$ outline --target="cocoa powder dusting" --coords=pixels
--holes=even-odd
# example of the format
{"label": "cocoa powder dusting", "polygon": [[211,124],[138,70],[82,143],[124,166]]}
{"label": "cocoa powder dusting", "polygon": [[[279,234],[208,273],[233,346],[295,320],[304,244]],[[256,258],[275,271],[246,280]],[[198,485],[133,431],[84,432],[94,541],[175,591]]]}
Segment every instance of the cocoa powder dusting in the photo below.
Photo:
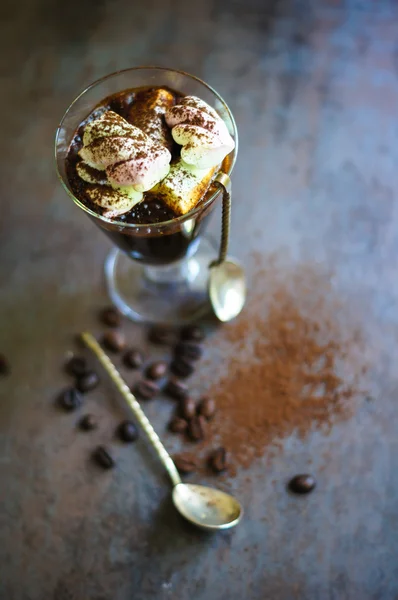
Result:
{"label": "cocoa powder dusting", "polygon": [[361,336],[352,324],[348,312],[330,283],[330,278],[320,273],[317,268],[303,266],[292,269],[282,268],[274,259],[265,268],[257,265],[249,299],[243,314],[235,321],[223,327],[217,337],[217,346],[224,360],[217,372],[222,374],[206,393],[216,401],[217,417],[211,422],[212,434],[217,442],[231,452],[235,466],[248,467],[255,458],[263,455],[267,447],[294,433],[304,438],[312,429],[329,429],[333,423],[349,417],[354,410],[356,398],[360,395],[366,368],[361,357]]}

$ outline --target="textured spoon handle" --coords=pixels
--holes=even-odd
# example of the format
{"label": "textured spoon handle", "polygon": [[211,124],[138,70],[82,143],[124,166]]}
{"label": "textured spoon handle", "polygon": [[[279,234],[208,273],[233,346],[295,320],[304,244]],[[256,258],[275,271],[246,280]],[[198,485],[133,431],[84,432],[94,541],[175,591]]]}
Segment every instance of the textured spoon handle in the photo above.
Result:
{"label": "textured spoon handle", "polygon": [[174,485],[181,483],[181,479],[174,463],[138,402],[110,359],[102,349],[98,343],[90,333],[86,332],[81,334],[81,338],[90,350],[95,354],[114,383],[131,408],[136,418],[148,437],[158,454],[160,459],[164,465]]}
{"label": "textured spoon handle", "polygon": [[221,239],[218,259],[214,261],[210,264],[210,267],[216,266],[222,263],[226,258],[228,249],[230,229],[231,211],[231,181],[228,175],[224,173],[219,173],[214,182],[216,184],[223,189],[222,223]]}

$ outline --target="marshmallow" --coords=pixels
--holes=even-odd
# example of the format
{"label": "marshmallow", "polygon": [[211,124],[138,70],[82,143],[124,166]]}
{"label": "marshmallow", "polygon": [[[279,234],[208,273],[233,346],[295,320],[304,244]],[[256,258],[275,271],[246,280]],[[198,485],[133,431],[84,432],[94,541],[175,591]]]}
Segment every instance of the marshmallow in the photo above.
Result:
{"label": "marshmallow", "polygon": [[166,116],[166,122],[172,129],[173,139],[182,146],[181,157],[184,162],[199,169],[208,169],[219,165],[223,160],[236,146],[228,131],[227,126],[212,107],[199,98],[192,96],[187,96],[182,99],[180,103],[167,111]]}
{"label": "marshmallow", "polygon": [[91,167],[87,164],[82,161],[76,164],[76,171],[80,178],[84,181],[88,183],[101,185],[105,185],[108,183],[106,175],[103,171],[98,170]]}
{"label": "marshmallow", "polygon": [[167,149],[156,142],[138,128],[128,123],[121,117],[112,111],[107,111],[101,117],[90,122],[86,125],[83,137],[83,147],[79,152],[80,157],[90,167],[100,171],[106,171],[107,178],[112,187],[125,186],[132,186],[134,190],[141,193],[150,189],[168,174],[171,155]]}
{"label": "marshmallow", "polygon": [[110,218],[121,215],[129,211],[137,204],[143,200],[143,194],[134,190],[131,186],[119,187],[117,190],[107,186],[100,187],[94,187],[86,189],[86,193],[89,199],[95,204],[101,207],[103,216]]}
{"label": "marshmallow", "polygon": [[112,186],[129,185],[134,180],[134,190],[141,192],[148,191],[168,175],[170,168],[170,163],[165,163],[164,156],[159,154],[158,156],[152,156],[152,162],[150,169],[142,159],[133,159],[118,163],[108,168],[107,173],[108,179]]}

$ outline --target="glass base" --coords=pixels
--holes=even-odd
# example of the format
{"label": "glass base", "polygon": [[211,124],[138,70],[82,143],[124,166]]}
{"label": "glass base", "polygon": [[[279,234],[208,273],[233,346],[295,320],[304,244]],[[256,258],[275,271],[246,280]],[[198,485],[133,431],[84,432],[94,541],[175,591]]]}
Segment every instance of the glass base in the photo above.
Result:
{"label": "glass base", "polygon": [[132,320],[139,322],[169,324],[185,324],[198,319],[211,311],[208,293],[209,264],[217,257],[217,246],[207,237],[201,237],[191,250],[190,255],[181,261],[168,266],[158,267],[151,267],[138,263],[116,248],[112,249],[105,261],[105,275],[109,295],[113,303],[120,312]]}

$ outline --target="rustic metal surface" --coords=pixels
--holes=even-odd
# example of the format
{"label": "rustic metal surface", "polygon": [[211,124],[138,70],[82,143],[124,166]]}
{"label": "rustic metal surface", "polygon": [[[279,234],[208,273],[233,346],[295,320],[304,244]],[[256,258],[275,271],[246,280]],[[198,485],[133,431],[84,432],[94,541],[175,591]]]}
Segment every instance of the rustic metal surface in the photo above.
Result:
{"label": "rustic metal surface", "polygon": [[[286,600],[297,599],[393,599],[398,597],[398,567],[397,372],[396,368],[398,276],[397,142],[398,70],[396,30],[397,4],[387,0],[272,1],[131,2],[125,0],[53,3],[46,0],[23,0],[2,8],[1,179],[1,347],[12,363],[12,375],[0,382],[1,501],[0,600],[139,600],[144,598]],[[305,442],[290,440],[274,459],[261,462],[222,486],[238,494],[246,509],[245,521],[233,532],[211,536],[191,528],[173,511],[165,475],[142,439],[132,448],[115,443],[112,432],[124,410],[107,384],[87,398],[87,407],[102,416],[100,429],[91,434],[77,434],[74,416],[57,412],[52,400],[68,379],[61,369],[66,352],[73,349],[73,334],[83,329],[99,330],[95,311],[106,303],[101,268],[109,243],[67,198],[56,180],[52,151],[55,125],[76,92],[93,80],[116,69],[154,62],[194,72],[216,87],[230,104],[240,128],[241,151],[235,172],[231,251],[244,262],[254,249],[264,254],[287,249],[293,260],[311,258],[334,269],[342,298],[355,307],[367,330],[373,351],[375,402],[365,403],[353,419],[335,428],[327,438],[317,433]],[[290,475],[309,469],[319,477],[317,491],[305,498],[291,498],[283,489]],[[93,443],[110,443],[119,457],[117,470],[101,473],[87,459]],[[155,402],[146,409],[162,434],[170,404]],[[139,339],[140,331],[132,324],[127,327],[130,339]],[[216,219],[212,232],[220,231]]]}

